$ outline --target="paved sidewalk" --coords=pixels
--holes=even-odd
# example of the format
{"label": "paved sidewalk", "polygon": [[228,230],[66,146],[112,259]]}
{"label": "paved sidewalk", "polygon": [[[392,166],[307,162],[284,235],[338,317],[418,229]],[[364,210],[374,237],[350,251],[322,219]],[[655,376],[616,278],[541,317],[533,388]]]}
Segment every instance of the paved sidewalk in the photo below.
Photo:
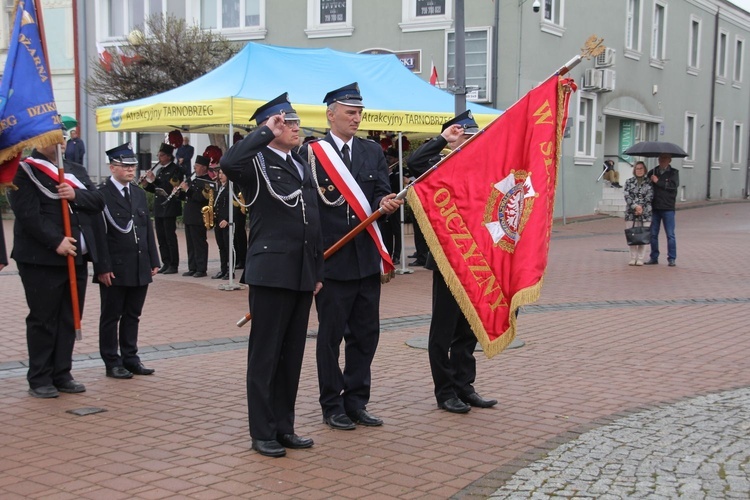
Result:
{"label": "paved sidewalk", "polygon": [[[676,491],[687,498],[746,498],[750,369],[750,269],[750,203],[733,203],[679,211],[677,217],[678,266],[627,267],[622,220],[606,218],[554,227],[549,266],[540,302],[525,309],[519,317],[519,336],[526,344],[489,360],[479,353],[477,391],[500,400],[499,406],[458,416],[436,409],[426,351],[409,347],[405,342],[428,334],[431,273],[421,268],[383,287],[381,340],[373,367],[373,394],[368,409],[385,420],[384,427],[333,432],[322,424],[318,401],[313,339],[308,343],[297,407],[297,432],[316,440],[311,450],[291,450],[285,459],[272,459],[250,452],[244,382],[246,330],[233,325],[247,308],[246,291],[218,291],[216,280],[159,275],[150,289],[141,325],[140,345],[148,366],[156,368],[156,375],[123,381],[105,378],[97,346],[98,289],[89,285],[83,322],[84,340],[76,344],[74,374],[89,389],[83,394],[39,401],[26,395],[25,300],[13,263],[0,274],[0,498],[170,498],[547,498],[552,495],[588,498],[674,497]],[[92,407],[107,411],[79,417],[67,411]],[[213,241],[209,273],[218,269]],[[659,453],[660,449],[675,459],[672,468]],[[5,221],[6,237],[12,234],[10,221]],[[309,327],[318,327],[314,312]]]}

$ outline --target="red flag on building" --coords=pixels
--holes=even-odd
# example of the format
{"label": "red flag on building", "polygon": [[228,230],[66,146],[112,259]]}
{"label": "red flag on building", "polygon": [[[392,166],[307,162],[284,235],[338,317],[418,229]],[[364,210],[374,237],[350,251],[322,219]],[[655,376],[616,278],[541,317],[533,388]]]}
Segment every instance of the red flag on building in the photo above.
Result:
{"label": "red flag on building", "polygon": [[492,357],[507,347],[515,336],[515,310],[538,299],[546,266],[552,225],[559,156],[570,91],[576,89],[573,82],[555,75],[526,95],[486,128],[436,166],[436,170],[415,184],[408,194],[408,199],[440,270],[488,357]]}
{"label": "red flag on building", "polygon": [[431,85],[436,86],[438,81],[438,75],[436,67],[434,64],[434,61],[431,60],[431,70],[429,82]]}

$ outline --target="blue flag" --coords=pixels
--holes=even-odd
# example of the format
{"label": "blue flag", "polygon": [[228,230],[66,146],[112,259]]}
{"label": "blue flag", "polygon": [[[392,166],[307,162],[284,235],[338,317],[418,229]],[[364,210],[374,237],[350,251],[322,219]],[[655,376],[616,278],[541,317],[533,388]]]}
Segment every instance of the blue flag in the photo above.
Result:
{"label": "blue flag", "polygon": [[[21,0],[17,4],[13,29],[4,71],[0,85],[0,163],[16,159],[25,147],[63,144],[62,126],[54,98],[49,71],[42,47],[40,29],[38,25],[34,0]],[[1,165],[0,170],[0,179],[8,179],[7,165]]]}

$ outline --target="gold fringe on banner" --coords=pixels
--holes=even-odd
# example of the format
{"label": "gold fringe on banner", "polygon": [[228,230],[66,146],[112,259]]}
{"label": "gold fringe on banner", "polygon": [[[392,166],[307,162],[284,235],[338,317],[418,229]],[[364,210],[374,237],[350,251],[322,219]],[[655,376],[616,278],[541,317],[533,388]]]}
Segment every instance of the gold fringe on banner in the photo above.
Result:
{"label": "gold fringe on banner", "polygon": [[25,148],[44,147],[57,144],[64,144],[62,130],[52,130],[18,143],[0,151],[0,164],[14,158],[17,154],[22,153]]}
{"label": "gold fringe on banner", "polygon": [[[516,311],[521,307],[535,302],[539,299],[544,279],[544,273],[534,285],[520,290],[512,297],[509,309],[509,328],[496,339],[491,341],[468,296],[448,260],[428,219],[420,199],[412,189],[407,192],[407,200],[420,227],[434,259],[447,285],[467,319],[470,326],[487,357],[491,358],[505,350],[515,338],[516,332]],[[564,124],[561,119],[564,114],[565,95],[570,89],[564,89],[558,80],[558,87],[556,135],[555,174],[555,187],[556,187],[561,156],[561,147],[564,130]],[[552,189],[552,195],[548,201],[549,213],[547,243],[547,251],[549,251],[553,214],[555,189]],[[460,154],[461,150],[455,153]]]}

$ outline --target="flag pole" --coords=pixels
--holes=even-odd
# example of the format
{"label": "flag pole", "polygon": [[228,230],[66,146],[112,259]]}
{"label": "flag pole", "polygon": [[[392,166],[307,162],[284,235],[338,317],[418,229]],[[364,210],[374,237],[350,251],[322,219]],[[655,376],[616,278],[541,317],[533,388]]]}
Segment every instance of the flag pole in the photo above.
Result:
{"label": "flag pole", "polygon": [[[75,263],[75,258],[71,255],[67,255],[67,264],[70,288],[72,310],[76,340],[82,340],[81,318],[78,294],[77,279]],[[38,2],[34,2],[34,7],[39,28],[40,34],[40,42],[44,56],[50,80],[50,88],[51,86],[51,70],[49,62],[43,18],[42,9]],[[65,237],[72,237],[72,232],[70,218],[70,209],[68,200],[61,198],[62,212],[64,233]],[[65,183],[65,175],[61,144],[58,144],[56,148],[59,184]]]}
{"label": "flag pole", "polygon": [[[386,212],[381,208],[379,208],[324,252],[324,259],[327,259],[339,250],[370,225],[379,219]],[[397,194],[394,200],[401,200],[405,199],[409,189],[435,171],[442,163],[455,154],[460,152],[475,139],[484,133],[486,129],[499,118],[499,116],[494,119],[484,128],[477,133],[468,138],[461,146],[452,151]],[[567,73],[581,62],[583,56],[576,55],[549,77],[561,76]],[[236,322],[236,327],[241,327],[248,323],[252,318],[249,312]]]}

